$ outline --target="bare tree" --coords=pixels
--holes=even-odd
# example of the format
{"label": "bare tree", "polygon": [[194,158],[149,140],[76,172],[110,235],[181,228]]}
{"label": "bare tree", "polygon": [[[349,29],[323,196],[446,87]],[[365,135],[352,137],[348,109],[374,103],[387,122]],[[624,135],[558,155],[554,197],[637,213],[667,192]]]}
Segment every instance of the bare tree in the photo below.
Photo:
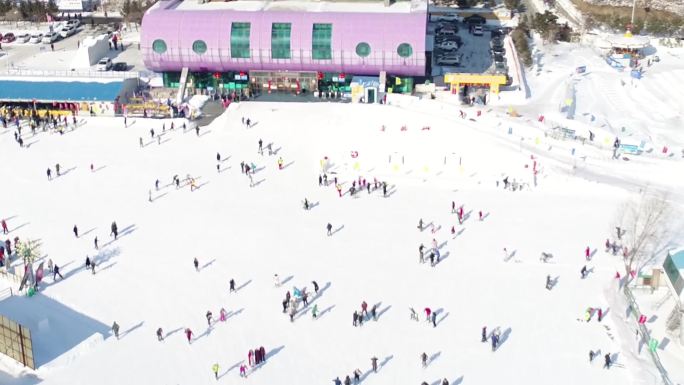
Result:
{"label": "bare tree", "polygon": [[616,217],[615,227],[620,233],[623,247],[627,248],[624,258],[625,270],[629,281],[631,271],[640,269],[654,259],[660,253],[668,238],[668,223],[671,217],[671,207],[664,193],[652,193],[647,190],[643,190],[638,198],[622,205]]}

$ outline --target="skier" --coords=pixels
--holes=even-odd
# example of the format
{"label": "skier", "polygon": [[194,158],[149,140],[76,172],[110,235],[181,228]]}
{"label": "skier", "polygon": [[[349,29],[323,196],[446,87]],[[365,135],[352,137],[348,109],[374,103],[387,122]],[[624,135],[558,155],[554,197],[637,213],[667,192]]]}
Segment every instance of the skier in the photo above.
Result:
{"label": "skier", "polygon": [[412,320],[414,320],[418,322],[419,320],[418,316],[415,310],[411,307],[410,309],[411,313],[410,318]]}
{"label": "skier", "polygon": [[53,273],[53,281],[57,280],[56,279],[56,276],[58,276],[62,279],[64,279],[64,278],[59,271],[59,266],[55,264],[54,266]]}
{"label": "skier", "polygon": [[92,260],[91,263],[91,270],[93,275],[95,274],[95,270],[96,264],[94,260]]}
{"label": "skier", "polygon": [[315,294],[318,295],[319,287],[316,281],[312,281],[312,283],[314,287]]}
{"label": "skier", "polygon": [[342,189],[341,185],[336,183],[335,185],[338,192],[339,197],[342,197]]}
{"label": "skier", "polygon": [[589,353],[589,362],[591,363],[595,357],[596,353],[592,350],[590,350]]}
{"label": "skier", "polygon": [[90,268],[91,262],[88,256],[86,256],[85,264],[85,268],[88,269]]}
{"label": "skier", "polygon": [[148,190],[148,201],[151,202],[153,201],[152,198],[151,190]]}
{"label": "skier", "polygon": [[188,341],[189,344],[190,342],[191,344],[192,340],[193,333],[190,328],[186,328],[184,332],[185,332],[186,337]]}
{"label": "skier", "polygon": [[194,266],[197,272],[199,272],[199,263],[197,258],[194,258],[193,263]]}
{"label": "skier", "polygon": [[52,172],[50,168],[48,168],[47,171],[47,176],[48,180],[51,180],[52,174]]}
{"label": "skier", "polygon": [[351,385],[351,378],[347,375],[344,381],[344,385]]}
{"label": "skier", "polygon": [[547,275],[546,280],[546,289],[549,290],[551,289],[551,279],[550,275]]}
{"label": "skier", "polygon": [[260,155],[263,155],[263,142],[261,138],[260,138],[258,142],[258,151]]}
{"label": "skier", "polygon": [[388,196],[387,195],[387,184],[386,182],[382,182],[383,194],[384,197]]}
{"label": "skier", "polygon": [[368,303],[367,305],[366,301],[363,301],[361,305],[361,314],[365,316],[367,319],[368,315],[367,309]]}
{"label": "skier", "polygon": [[317,304],[314,304],[312,311],[312,318],[316,319],[318,315],[318,309]]}
{"label": "skier", "polygon": [[455,234],[455,228],[456,227],[452,226],[450,232],[451,230],[451,235],[454,236]]}
{"label": "skier", "polygon": [[0,223],[2,227],[3,233],[3,234],[7,234],[9,233],[7,224],[5,219],[2,219]]}
{"label": "skier", "polygon": [[377,306],[378,305],[374,304],[371,310],[371,316],[374,321],[377,321]]}
{"label": "skier", "polygon": [[211,326],[212,316],[213,318],[212,312],[209,310],[208,310],[205,316],[206,316],[208,324],[208,326]]}
{"label": "skier", "polygon": [[98,240],[97,235],[94,239],[94,244],[96,251],[99,247],[98,246]]}
{"label": "skier", "polygon": [[353,316],[353,326],[357,327],[357,323],[359,319],[359,315],[357,311],[354,311]]}
{"label": "skier", "polygon": [[251,367],[255,366],[254,365],[254,352],[253,350],[249,350],[248,355],[248,362]]}
{"label": "skier", "polygon": [[142,137],[139,137],[139,145],[142,149],[143,146],[144,148],[143,141]]}
{"label": "skier", "polygon": [[372,369],[374,373],[377,373],[377,368],[378,368],[377,364],[378,358],[374,356],[374,357],[371,358],[372,365]]}
{"label": "skier", "polygon": [[482,221],[483,219],[483,215],[482,211],[479,211],[479,221]]}
{"label": "skier", "polygon": [[234,279],[232,279],[229,281],[229,285],[230,287],[229,292],[236,292],[235,286],[235,282]]}
{"label": "skier", "polygon": [[281,286],[280,281],[278,274],[274,274],[274,279],[275,287],[279,287]]}
{"label": "skier", "polygon": [[243,364],[241,365],[240,366],[240,376],[246,378],[247,376],[246,372],[247,368],[247,366]]}
{"label": "skier", "polygon": [[610,353],[608,353],[604,356],[605,360],[604,368],[610,369],[610,367],[612,363],[611,356],[610,358]]}
{"label": "skier", "polygon": [[453,201],[452,200],[451,207],[451,212],[454,213],[456,212],[455,206],[455,202]]}
{"label": "skier", "polygon": [[55,166],[57,176],[58,176],[62,175],[60,173],[60,166],[58,162]]}
{"label": "skier", "polygon": [[585,264],[581,270],[581,277],[583,280],[586,276],[588,272],[586,266]]}
{"label": "skier", "polygon": [[220,318],[219,318],[221,322],[225,322],[227,319],[227,311],[223,308],[221,308],[220,311]]}
{"label": "skier", "polygon": [[598,322],[601,322],[603,317],[603,313],[602,308],[598,308]]}
{"label": "skier", "polygon": [[156,332],[156,333],[158,340],[159,341],[163,341],[163,331],[161,327],[159,327]]}
{"label": "skier", "polygon": [[318,180],[319,186],[319,187],[322,186],[323,181],[322,180],[322,175],[319,174]]}
{"label": "skier", "polygon": [[360,377],[362,373],[361,373],[360,369],[357,368],[353,373],[354,375],[354,384],[359,384],[360,382]]}
{"label": "skier", "polygon": [[481,342],[483,342],[483,343],[487,341],[487,327],[485,326],[483,326],[481,336]]}
{"label": "skier", "polygon": [[333,379],[334,385],[342,385],[342,383],[339,378],[338,376],[336,379],[335,377],[334,381]]}
{"label": "skier", "polygon": [[117,239],[118,235],[118,228],[116,223],[114,220],[111,225],[111,231],[110,236],[113,235],[114,235],[115,240]]}
{"label": "skier", "polygon": [[155,188],[157,192],[159,189],[159,183],[160,183],[159,179],[156,179],[155,184]]}
{"label": "skier", "polygon": [[154,139],[154,133],[155,135],[154,129],[150,129],[150,134],[152,139]]}
{"label": "skier", "polygon": [[48,264],[48,270],[51,274],[54,270],[54,268],[53,264],[52,259],[49,259]]}
{"label": "skier", "polygon": [[449,381],[445,378],[444,378],[441,384],[442,385],[449,385]]}
{"label": "skier", "polygon": [[424,310],[424,311],[426,315],[426,322],[428,322],[430,321],[430,317],[432,312],[430,308],[428,307],[427,306]]}
{"label": "skier", "polygon": [[429,254],[429,258],[431,267],[434,267],[435,265],[435,256],[434,252],[431,251]]}
{"label": "skier", "polygon": [[588,245],[585,250],[585,257],[588,262],[590,259],[591,254],[590,253],[590,248]]}
{"label": "skier", "polygon": [[305,197],[304,202],[304,208],[305,210],[309,210],[310,206],[308,201]]}
{"label": "skier", "polygon": [[424,351],[421,355],[421,357],[422,367],[425,368],[427,367],[427,361],[428,357],[426,353]]}
{"label": "skier", "polygon": [[296,314],[296,307],[294,306],[292,306],[290,310],[290,321],[292,322],[294,321],[294,317]]}
{"label": "skier", "polygon": [[421,217],[419,220],[419,222],[417,228],[421,231],[423,231],[423,221]]}
{"label": "skier", "polygon": [[421,243],[419,247],[419,261],[420,263],[424,263],[424,248],[425,248],[423,244]]}
{"label": "skier", "polygon": [[200,129],[199,125],[196,125],[195,129],[196,133],[196,137],[197,135],[199,138],[200,134],[199,133]]}
{"label": "skier", "polygon": [[617,226],[616,228],[616,232],[618,240],[621,240],[622,232],[622,231],[621,227]]}
{"label": "skier", "polygon": [[212,366],[212,370],[215,375],[216,380],[218,380],[218,377],[219,365],[220,364],[216,363]]}
{"label": "skier", "polygon": [[116,321],[114,321],[112,326],[111,328],[114,333],[114,334],[117,339],[119,339],[119,330],[120,328]]}
{"label": "skier", "polygon": [[326,227],[327,231],[327,235],[330,236],[332,235],[332,226],[329,222]]}
{"label": "skier", "polygon": [[433,327],[436,327],[436,322],[437,314],[434,312],[433,311],[431,319],[432,318]]}

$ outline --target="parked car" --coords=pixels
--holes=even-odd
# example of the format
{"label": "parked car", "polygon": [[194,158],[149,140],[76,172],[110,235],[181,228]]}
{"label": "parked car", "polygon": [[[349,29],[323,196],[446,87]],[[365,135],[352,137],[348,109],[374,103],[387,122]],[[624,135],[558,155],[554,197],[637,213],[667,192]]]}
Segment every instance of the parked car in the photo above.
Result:
{"label": "parked car", "polygon": [[493,56],[495,64],[496,63],[505,63],[505,57],[504,59],[503,55],[495,54]]}
{"label": "parked car", "polygon": [[457,15],[455,14],[445,14],[443,15],[439,15],[439,19],[441,20],[448,21],[458,21],[459,19]]}
{"label": "parked car", "polygon": [[437,35],[440,36],[454,36],[458,33],[455,30],[451,29],[442,29],[437,31]]}
{"label": "parked car", "polygon": [[52,32],[52,33],[45,34],[42,39],[42,43],[46,44],[50,44],[53,43],[59,39],[60,35],[56,32]]}
{"label": "parked car", "polygon": [[473,35],[478,36],[482,36],[483,34],[483,28],[481,25],[477,25],[473,27]]}
{"label": "parked car", "polygon": [[127,63],[123,62],[118,62],[113,64],[112,69],[114,71],[126,71],[128,70],[128,66]]}
{"label": "parked car", "polygon": [[6,43],[10,43],[15,41],[16,39],[15,35],[12,33],[10,32],[5,34],[2,37],[2,42]]}
{"label": "parked car", "polygon": [[498,74],[507,74],[508,72],[508,68],[505,63],[495,63],[494,72]]}
{"label": "parked car", "polygon": [[29,42],[35,44],[39,43],[41,42],[43,38],[43,34],[41,33],[35,33],[31,35],[30,38]]}
{"label": "parked car", "polygon": [[76,27],[80,26],[80,21],[77,19],[70,19],[72,20],[68,20],[65,22],[65,26],[69,27],[72,26],[75,28],[78,28]]}
{"label": "parked car", "polygon": [[97,71],[107,71],[111,69],[113,64],[111,59],[107,57],[106,57],[99,60],[96,66]]}
{"label": "parked car", "polygon": [[29,41],[31,36],[27,33],[23,33],[16,35],[16,42],[21,43],[25,43]]}
{"label": "parked car", "polygon": [[493,48],[492,51],[495,55],[496,54],[504,55],[506,51],[503,47],[495,47],[497,48]]}
{"label": "parked car", "polygon": [[66,25],[60,32],[59,30],[59,34],[62,38],[66,38],[72,35],[76,32],[77,28],[76,26],[72,25]]}
{"label": "parked car", "polygon": [[457,58],[448,58],[438,59],[438,65],[447,66],[457,66],[461,63],[460,62],[459,58],[455,57]]}
{"label": "parked car", "polygon": [[458,44],[456,42],[450,41],[445,41],[435,46],[438,48],[446,49],[449,48],[453,48],[457,49],[458,48]]}

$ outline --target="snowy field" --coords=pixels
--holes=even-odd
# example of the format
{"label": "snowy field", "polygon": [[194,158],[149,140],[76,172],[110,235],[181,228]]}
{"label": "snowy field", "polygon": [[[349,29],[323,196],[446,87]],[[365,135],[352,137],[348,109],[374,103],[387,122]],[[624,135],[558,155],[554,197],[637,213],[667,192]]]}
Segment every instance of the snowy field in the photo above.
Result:
{"label": "snowy field", "polygon": [[[615,163],[603,149],[582,149],[589,160],[574,173],[567,143],[554,143],[554,151],[546,150],[548,138],[536,146],[506,133],[507,118],[484,115],[479,121],[461,120],[453,107],[428,108],[419,103],[402,109],[385,105],[240,103],[199,132],[169,129],[169,120],[160,142],[150,138],[149,129],[162,134],[162,121],[137,119],[124,128],[122,119],[95,118],[65,136],[43,133],[24,139],[31,147],[19,149],[8,130],[0,135],[1,209],[13,236],[40,240],[44,256],[61,267],[65,280],[46,278],[35,298],[17,296],[0,301],[0,311],[30,327],[39,370],[29,372],[6,358],[0,358],[0,383],[9,385],[56,384],[214,384],[212,364],[220,364],[218,384],[330,384],[360,368],[363,384],[439,384],[445,377],[452,384],[653,384],[657,374],[646,352],[638,353],[632,330],[622,320],[625,309],[611,307],[609,292],[616,291],[615,271],[622,271],[620,258],[604,253],[602,244],[613,232],[614,210],[635,192],[607,177],[615,173],[628,174],[633,186],[644,182],[637,170],[666,170],[648,177],[660,179],[659,188],[668,189],[671,172],[682,172],[681,161],[653,158]],[[320,161],[326,156],[345,191],[358,177],[388,181],[389,197],[378,191],[339,196],[333,185],[319,187]],[[282,312],[281,301],[295,287],[313,292],[313,279],[322,289],[292,321]],[[250,371],[247,380],[239,378],[239,366],[247,361],[248,350],[264,346],[268,362]],[[379,319],[352,327],[352,314],[363,301],[378,306]],[[418,262],[418,245],[430,248],[435,239],[443,257],[435,267]],[[502,343],[496,351],[480,340],[481,327],[500,328]],[[580,322],[587,307],[601,307],[606,313],[603,321]],[[195,177],[198,190],[170,185],[175,175]],[[258,165],[253,187],[239,169],[242,161]],[[220,308],[228,310],[228,319],[208,327],[204,314],[210,309],[217,321]],[[258,139],[272,144],[278,155],[258,155]],[[461,226],[451,211],[451,202],[463,207],[467,218]],[[525,184],[522,191],[503,190],[502,178]],[[61,164],[62,176],[47,180],[46,168]],[[82,267],[87,255],[98,263],[95,276]],[[425,307],[438,311],[436,326],[425,322]],[[669,366],[672,380],[684,382],[684,370]],[[617,363],[610,370],[602,369],[603,357],[608,352]],[[118,223],[119,237],[115,242],[108,233],[112,220]],[[122,328],[119,340],[108,331],[115,320]],[[547,274],[558,280],[552,291],[544,288]],[[554,253],[550,264],[539,262],[540,252]],[[420,313],[420,323],[409,319],[410,306]],[[182,332],[191,327],[195,337],[190,345]],[[378,357],[379,371],[372,373],[370,357]],[[166,340],[158,342],[154,331],[163,327]],[[309,212],[301,209],[304,198],[315,204]],[[431,358],[425,369],[419,360],[423,351]],[[589,263],[583,258],[586,246],[595,254]],[[229,279],[235,279],[238,293],[229,293]],[[586,279],[579,278],[584,264],[592,271]],[[254,125],[247,130],[240,122],[248,116]],[[590,364],[589,349],[602,353]],[[530,170],[540,169],[536,188]],[[423,232],[416,228],[420,217],[428,226]],[[317,321],[310,316],[314,303],[319,309]],[[221,153],[220,172],[216,171],[216,152]],[[334,235],[326,236],[326,223],[333,225]],[[276,272],[283,287],[273,287]],[[75,224],[81,232],[77,239],[71,231]],[[199,260],[200,272],[192,267],[195,256]],[[278,170],[277,157],[282,157],[284,169]],[[101,249],[92,247],[97,236]]]}

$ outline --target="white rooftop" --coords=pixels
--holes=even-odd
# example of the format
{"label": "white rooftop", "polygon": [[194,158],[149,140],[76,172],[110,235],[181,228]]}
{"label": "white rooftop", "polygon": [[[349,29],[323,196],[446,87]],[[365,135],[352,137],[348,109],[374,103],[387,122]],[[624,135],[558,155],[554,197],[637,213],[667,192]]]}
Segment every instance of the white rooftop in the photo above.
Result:
{"label": "white rooftop", "polygon": [[158,2],[153,8],[169,7],[178,10],[226,10],[256,12],[261,11],[268,11],[277,12],[281,11],[290,12],[356,12],[379,13],[400,13],[427,12],[427,0],[397,1],[386,7],[383,1],[346,1],[342,2],[330,1],[293,0],[271,1],[253,0],[217,1],[202,3],[196,0],[186,0],[175,6],[171,6],[176,2],[170,1]]}

